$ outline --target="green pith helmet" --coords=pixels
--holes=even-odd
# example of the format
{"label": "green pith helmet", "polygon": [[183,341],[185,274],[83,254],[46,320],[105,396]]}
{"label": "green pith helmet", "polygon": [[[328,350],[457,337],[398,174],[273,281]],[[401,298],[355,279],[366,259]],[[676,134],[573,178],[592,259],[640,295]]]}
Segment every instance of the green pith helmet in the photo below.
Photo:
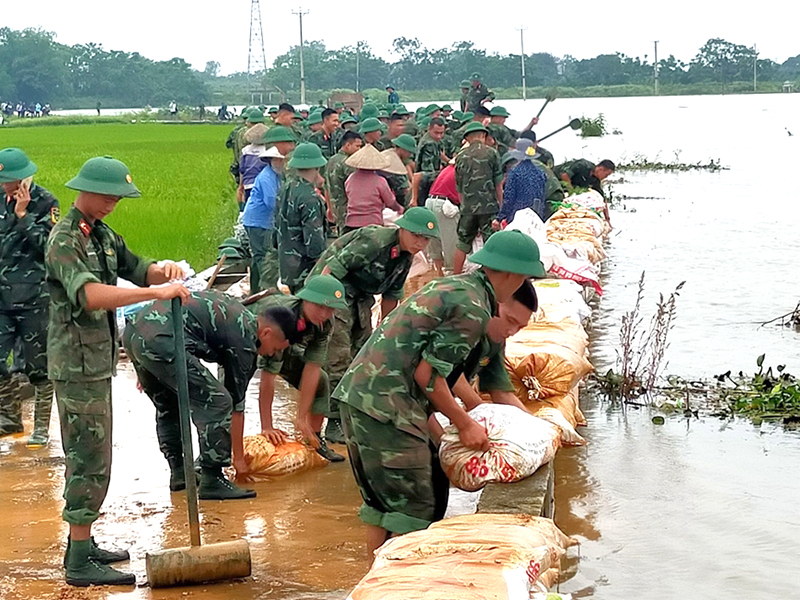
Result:
{"label": "green pith helmet", "polygon": [[311,114],[308,119],[308,123],[309,125],[318,124],[322,123],[322,115],[320,111],[318,111]]}
{"label": "green pith helmet", "polygon": [[335,102],[333,108],[335,109],[344,108],[344,103],[340,102]]}
{"label": "green pith helmet", "polygon": [[415,234],[427,237],[439,238],[440,234],[436,217],[433,212],[426,208],[422,207],[411,207],[406,210],[400,218],[396,220],[396,225]]}
{"label": "green pith helmet", "polygon": [[431,117],[427,116],[425,116],[418,121],[419,125],[420,128],[425,129],[429,126],[431,121]]}
{"label": "green pith helmet", "polygon": [[452,116],[454,120],[459,121],[463,118],[464,113],[460,110],[456,110],[452,112],[451,116]]}
{"label": "green pith helmet", "polygon": [[413,137],[409,134],[404,133],[393,139],[392,143],[397,147],[412,153],[412,154],[416,152],[416,143]]}
{"label": "green pith helmet", "polygon": [[263,113],[266,109],[266,105],[262,105],[264,104],[260,105],[259,104],[258,109]]}
{"label": "green pith helmet", "polygon": [[347,123],[355,123],[358,121],[350,114],[345,112],[344,111],[340,117],[340,126],[342,126]]}
{"label": "green pith helmet", "polygon": [[266,121],[263,113],[260,109],[256,108],[251,108],[247,115],[246,120],[250,123],[265,123]]}
{"label": "green pith helmet", "polygon": [[393,113],[398,115],[405,116],[410,114],[410,113],[406,107],[402,105],[398,105],[393,111]]}
{"label": "green pith helmet", "polygon": [[8,182],[20,181],[33,175],[38,170],[36,165],[32,162],[22,150],[17,148],[7,148],[0,151],[0,182]]}
{"label": "green pith helmet", "polygon": [[132,198],[141,196],[140,190],[133,184],[129,169],[124,163],[109,156],[92,158],[85,162],[77,176],[65,184],[70,189],[122,198]]}
{"label": "green pith helmet", "polygon": [[290,128],[280,125],[276,125],[269,129],[263,138],[262,143],[267,144],[281,142],[297,142],[298,140]]}
{"label": "green pith helmet", "polygon": [[442,112],[453,112],[451,105],[447,104],[446,104],[441,107]]}
{"label": "green pith helmet", "polygon": [[323,156],[319,147],[313,143],[301,143],[296,147],[287,166],[292,169],[311,169],[324,167],[327,161]]}
{"label": "green pith helmet", "polygon": [[497,271],[512,273],[532,277],[544,277],[546,272],[540,258],[539,248],[535,241],[521,231],[513,231],[505,230],[492,234],[481,249],[469,257],[472,262]]}
{"label": "green pith helmet", "polygon": [[245,106],[242,110],[240,114],[241,118],[246,120],[249,113],[252,108],[253,107],[247,106]]}
{"label": "green pith helmet", "polygon": [[271,115],[279,113],[278,112],[278,108],[273,106],[274,107],[270,107],[267,113]]}
{"label": "green pith helmet", "polygon": [[465,88],[470,88],[471,86],[471,84],[469,80],[462,80],[460,84],[460,88],[464,89]]}
{"label": "green pith helmet", "polygon": [[390,113],[386,110],[380,110],[379,112],[378,119],[389,119],[390,115]]}
{"label": "green pith helmet", "polygon": [[345,300],[345,291],[341,282],[331,275],[317,275],[309,278],[302,289],[295,296],[312,303],[322,305],[331,308],[344,309],[348,306]]}
{"label": "green pith helmet", "polygon": [[475,116],[473,112],[469,111],[462,113],[462,117],[458,120],[462,123],[465,123],[473,120]]}
{"label": "green pith helmet", "polygon": [[363,121],[370,118],[377,118],[379,114],[379,109],[377,105],[373,103],[365,103],[362,108],[359,114],[359,119]]}
{"label": "green pith helmet", "polygon": [[510,113],[502,106],[494,106],[490,111],[490,116],[495,117],[493,116],[504,117],[509,117]]}
{"label": "green pith helmet", "polygon": [[481,80],[481,76],[479,72],[473,72],[470,78],[471,81],[479,81]]}
{"label": "green pith helmet", "polygon": [[375,117],[371,117],[364,120],[361,124],[359,128],[359,132],[363,134],[372,132],[377,131],[381,129],[381,122]]}
{"label": "green pith helmet", "polygon": [[481,122],[473,121],[467,125],[465,129],[462,137],[465,137],[470,134],[476,132],[480,132],[489,133],[488,129],[486,127],[485,128]]}
{"label": "green pith helmet", "polygon": [[431,115],[433,112],[442,110],[440,106],[434,103],[427,105],[424,110],[424,114],[427,116]]}
{"label": "green pith helmet", "polygon": [[293,119],[296,120],[304,121],[305,119],[301,113],[297,111],[296,110],[293,114]]}

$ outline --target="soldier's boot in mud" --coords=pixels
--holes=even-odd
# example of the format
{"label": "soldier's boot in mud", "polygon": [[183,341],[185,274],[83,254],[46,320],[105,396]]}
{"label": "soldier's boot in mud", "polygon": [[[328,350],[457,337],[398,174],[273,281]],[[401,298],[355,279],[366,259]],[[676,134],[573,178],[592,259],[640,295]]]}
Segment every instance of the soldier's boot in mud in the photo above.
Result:
{"label": "soldier's boot in mud", "polygon": [[241,488],[229,481],[224,475],[220,467],[211,468],[203,467],[201,471],[198,493],[199,499],[204,500],[221,500],[254,498],[257,494],[254,490]]}
{"label": "soldier's boot in mud", "polygon": [[341,462],[345,461],[345,457],[329,448],[325,440],[318,433],[317,435],[319,446],[316,451],[319,455],[331,462]]}
{"label": "soldier's boot in mud", "polygon": [[116,570],[92,556],[94,544],[93,540],[69,541],[67,553],[65,557],[66,581],[69,585],[81,587],[96,585],[123,585],[127,586],[135,585],[135,574],[121,572]]}
{"label": "soldier's boot in mud", "polygon": [[[116,562],[126,561],[130,559],[129,551],[123,550],[108,550],[98,546],[93,537],[89,539],[90,545],[90,558],[91,558],[102,564],[108,564]],[[72,549],[73,543],[68,536],[68,543],[64,558],[64,567],[66,568]]]}
{"label": "soldier's boot in mud", "polygon": [[338,418],[328,418],[325,428],[324,437],[326,441],[330,443],[341,444],[345,444],[345,438],[340,419]]}
{"label": "soldier's boot in mud", "polygon": [[169,465],[170,471],[169,487],[171,492],[176,492],[184,490],[186,487],[186,482],[184,466],[182,457],[168,457],[167,460]]}
{"label": "soldier's boot in mud", "polygon": [[27,442],[27,447],[33,449],[44,447],[49,443],[49,429],[54,393],[53,382],[48,382],[41,384],[34,385],[34,430]]}
{"label": "soldier's boot in mud", "polygon": [[0,437],[8,435],[22,433],[24,430],[22,422],[22,404],[19,378],[7,376],[0,380]]}

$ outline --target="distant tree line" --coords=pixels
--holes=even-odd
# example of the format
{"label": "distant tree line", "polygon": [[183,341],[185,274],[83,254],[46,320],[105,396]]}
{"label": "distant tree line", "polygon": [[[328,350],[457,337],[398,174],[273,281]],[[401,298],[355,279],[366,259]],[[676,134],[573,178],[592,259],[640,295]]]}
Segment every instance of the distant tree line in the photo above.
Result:
{"label": "distant tree line", "polygon": [[[155,62],[137,53],[106,50],[94,43],[70,46],[57,43],[54,34],[37,29],[14,30],[0,27],[0,101],[51,103],[54,107],[73,106],[93,107],[98,100],[106,107],[164,106],[173,99],[181,105],[230,102],[246,97],[250,89],[258,87],[295,97],[300,82],[299,47],[295,46],[274,60],[272,66],[252,80],[242,73],[219,77],[219,63],[209,61],[203,71],[195,70],[181,58]],[[366,42],[329,51],[321,40],[308,42],[304,48],[306,85],[309,90],[360,89],[381,88],[390,83],[400,91],[457,90],[461,81],[477,70],[490,87],[509,88],[521,85],[521,55],[501,55],[476,48],[472,42],[460,41],[447,48],[428,49],[418,39],[401,37],[392,42],[393,63],[377,56]],[[533,87],[566,87],[615,86],[653,84],[654,66],[647,56],[631,57],[621,53],[600,55],[587,60],[538,52],[525,56],[527,83]],[[754,49],[719,39],[710,39],[690,62],[684,63],[671,55],[659,61],[659,81],[665,84],[729,84],[752,81],[756,55]],[[780,64],[768,59],[758,59],[756,67],[759,82],[797,81],[800,77],[800,54]]]}

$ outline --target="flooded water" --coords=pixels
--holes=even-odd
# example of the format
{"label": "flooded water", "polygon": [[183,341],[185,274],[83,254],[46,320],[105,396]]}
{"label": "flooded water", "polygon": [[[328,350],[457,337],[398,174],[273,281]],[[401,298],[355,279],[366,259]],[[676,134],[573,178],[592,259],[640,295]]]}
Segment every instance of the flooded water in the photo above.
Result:
{"label": "flooded water", "polygon": [[[571,156],[624,161],[640,155],[669,162],[677,154],[683,163],[718,159],[730,169],[719,173],[626,174],[613,187],[615,195],[628,196],[612,214],[613,226],[603,280],[604,295],[593,317],[591,358],[599,370],[613,366],[621,314],[633,305],[640,272],[647,271],[646,316],[660,291],[667,293],[685,279],[668,356],[670,372],[704,378],[726,370],[755,369],[755,356],[767,352],[767,361],[800,373],[800,340],[795,332],[758,324],[791,310],[800,298],[800,282],[792,276],[800,255],[800,204],[796,201],[792,174],[800,156],[800,95],[756,96],[558,100],[547,108],[537,129],[540,136],[578,116],[604,114],[609,127],[622,133],[588,141],[565,131],[543,144],[560,160]],[[776,598],[796,597],[798,580],[792,559],[800,534],[799,481],[800,434],[767,424],[757,427],[745,421],[669,418],[664,426],[653,425],[648,410],[621,409],[585,397],[587,447],[560,451],[556,461],[556,522],[582,542],[580,553],[566,561],[561,589],[579,597],[663,599],[685,596]],[[359,497],[346,463],[278,482],[256,484],[260,496],[251,502],[201,503],[204,538],[208,543],[244,536],[252,547],[254,574],[252,580],[177,590],[72,590],[62,583],[60,563],[67,531],[60,519],[63,466],[58,438],[46,451],[29,452],[20,438],[0,442],[0,599],[123,598],[306,598],[341,599],[368,568],[357,511]],[[144,581],[144,552],[188,543],[183,496],[168,493],[168,469],[156,446],[152,404],[133,389],[132,373],[124,367],[115,384],[114,472],[104,515],[96,525],[96,536],[132,550],[131,569]],[[509,101],[510,126],[520,127],[539,109],[539,102]],[[256,379],[249,389],[247,432],[257,432]],[[282,391],[279,422],[288,428],[292,420],[290,395]]]}

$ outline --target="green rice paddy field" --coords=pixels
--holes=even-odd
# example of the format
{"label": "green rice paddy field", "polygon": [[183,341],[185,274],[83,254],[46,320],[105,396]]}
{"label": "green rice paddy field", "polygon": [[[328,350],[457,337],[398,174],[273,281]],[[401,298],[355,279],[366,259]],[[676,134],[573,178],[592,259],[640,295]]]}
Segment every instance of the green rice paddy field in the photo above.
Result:
{"label": "green rice paddy field", "polygon": [[9,129],[0,129],[0,147],[21,147],[40,168],[33,180],[52,192],[59,200],[64,214],[78,193],[63,186],[75,175],[86,160],[94,156],[108,155],[127,163],[134,181],[143,194],[139,199],[123,199],[106,222],[120,234],[135,253],[155,259],[188,260],[195,270],[199,271],[216,261],[218,244],[231,234],[238,214],[233,181],[228,172],[232,153],[224,145],[231,126],[208,124],[184,125],[151,123],[129,124],[112,123]]}

